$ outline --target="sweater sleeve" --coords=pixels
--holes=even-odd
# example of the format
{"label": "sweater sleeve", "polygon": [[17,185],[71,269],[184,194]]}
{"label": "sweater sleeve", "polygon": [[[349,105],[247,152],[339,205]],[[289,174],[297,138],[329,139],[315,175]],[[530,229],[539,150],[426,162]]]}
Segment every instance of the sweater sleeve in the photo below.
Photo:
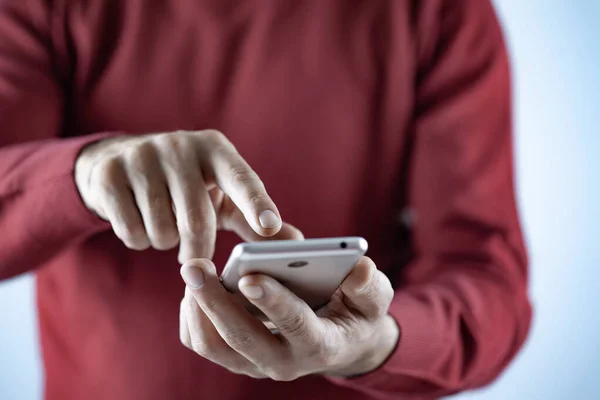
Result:
{"label": "sweater sleeve", "polygon": [[81,148],[87,144],[110,134],[104,133],[77,138],[61,139],[64,105],[62,90],[55,76],[52,60],[50,33],[46,9],[42,5],[30,0],[0,0],[0,238],[0,280],[30,270],[41,265],[66,247],[97,231],[107,228],[106,224],[87,210],[80,199],[73,177],[74,162]]}
{"label": "sweater sleeve", "polygon": [[397,348],[385,364],[372,373],[353,379],[332,379],[338,384],[362,391],[377,399],[418,398],[433,398],[488,384],[501,373],[523,344],[529,329],[531,310],[527,294],[527,259],[514,199],[513,176],[511,96],[508,59],[499,24],[490,3],[485,0],[442,0],[431,25],[423,28],[426,32],[437,32],[435,40],[429,37],[421,42],[422,57],[407,200],[411,212],[413,261],[404,269],[402,286],[398,288],[390,310],[402,332]]}

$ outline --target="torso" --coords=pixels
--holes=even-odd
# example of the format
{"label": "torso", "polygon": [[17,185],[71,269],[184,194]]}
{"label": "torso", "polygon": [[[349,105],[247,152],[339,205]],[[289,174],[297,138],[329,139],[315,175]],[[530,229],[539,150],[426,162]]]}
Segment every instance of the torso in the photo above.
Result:
{"label": "torso", "polygon": [[[392,1],[234,1],[158,0],[152,1],[73,1],[57,14],[67,28],[55,24],[56,58],[69,98],[65,135],[73,136],[102,131],[143,133],[214,128],[224,132],[261,177],[285,220],[299,227],[307,237],[358,235],[368,238],[371,255],[379,266],[397,276],[405,244],[397,217],[402,210],[404,169],[413,113],[415,62],[409,5]],[[39,274],[40,316],[45,356],[48,368],[48,394],[58,399],[71,382],[64,381],[69,373],[80,382],[79,398],[185,398],[226,399],[259,397],[274,398],[283,389],[288,400],[306,398],[312,389],[350,399],[362,396],[333,386],[319,377],[283,385],[237,377],[197,357],[178,343],[178,309],[183,290],[174,252],[129,252],[108,231],[65,253]],[[219,235],[215,263],[221,268],[237,238]],[[81,347],[70,346],[71,336]]]}

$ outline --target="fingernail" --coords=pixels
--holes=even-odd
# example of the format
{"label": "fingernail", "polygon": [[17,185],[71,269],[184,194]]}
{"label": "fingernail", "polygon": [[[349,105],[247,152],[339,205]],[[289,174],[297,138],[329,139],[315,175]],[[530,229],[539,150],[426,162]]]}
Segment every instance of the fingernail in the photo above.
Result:
{"label": "fingernail", "polygon": [[180,273],[183,279],[188,286],[193,289],[197,289],[201,287],[204,282],[204,273],[202,269],[198,267],[193,265],[188,264],[181,267]]}
{"label": "fingernail", "polygon": [[259,285],[253,285],[243,284],[238,287],[244,296],[250,299],[254,299],[254,300],[262,298],[264,296],[264,292],[263,288]]}
{"label": "fingernail", "polygon": [[274,228],[280,225],[281,224],[280,220],[274,212],[270,210],[266,210],[262,212],[261,212],[259,216],[259,220],[262,227],[265,228]]}

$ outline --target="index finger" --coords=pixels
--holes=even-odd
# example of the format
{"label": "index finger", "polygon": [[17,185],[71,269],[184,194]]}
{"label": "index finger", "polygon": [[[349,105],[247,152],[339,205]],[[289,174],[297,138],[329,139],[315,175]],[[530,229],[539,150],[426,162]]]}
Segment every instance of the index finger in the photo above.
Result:
{"label": "index finger", "polygon": [[231,199],[243,214],[247,222],[258,235],[265,237],[273,236],[281,229],[282,223],[281,217],[275,204],[268,194],[262,181],[256,173],[237,151],[233,145],[222,134],[216,133],[214,138],[205,142],[208,146],[205,151],[202,168],[207,182],[214,181]]}

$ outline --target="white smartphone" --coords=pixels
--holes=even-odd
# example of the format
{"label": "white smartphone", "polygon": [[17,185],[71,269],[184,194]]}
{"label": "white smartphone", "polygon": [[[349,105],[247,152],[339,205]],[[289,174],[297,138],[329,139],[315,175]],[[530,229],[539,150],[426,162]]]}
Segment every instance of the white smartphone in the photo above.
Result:
{"label": "white smartphone", "polygon": [[303,300],[314,310],[318,309],[328,303],[334,293],[354,267],[360,257],[366,253],[368,246],[367,241],[360,237],[340,237],[336,238],[309,239],[300,241],[287,240],[283,241],[269,241],[249,243],[241,243],[234,247],[221,276],[221,280],[226,289],[234,294],[253,315],[262,315],[259,311],[253,306],[239,293],[238,282],[245,275],[257,273],[263,274],[274,278]]}

